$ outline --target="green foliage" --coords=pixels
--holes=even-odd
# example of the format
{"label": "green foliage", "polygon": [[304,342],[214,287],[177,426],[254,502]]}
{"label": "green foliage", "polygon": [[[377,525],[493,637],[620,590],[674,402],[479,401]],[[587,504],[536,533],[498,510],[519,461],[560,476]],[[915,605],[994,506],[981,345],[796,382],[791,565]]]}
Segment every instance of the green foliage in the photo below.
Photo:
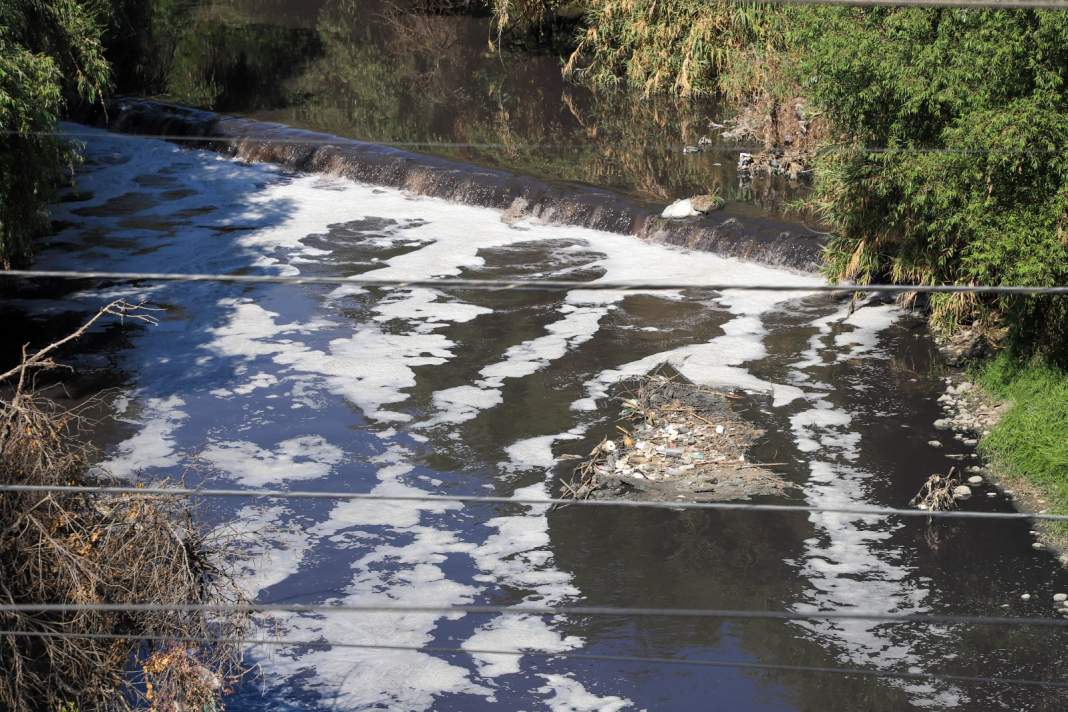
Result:
{"label": "green foliage", "polygon": [[[586,29],[566,69],[576,79],[601,88],[623,87],[685,95],[720,94],[759,106],[770,127],[777,119],[776,109],[799,94],[832,125],[840,143],[824,150],[816,160],[816,189],[811,203],[834,233],[827,255],[828,274],[837,280],[1050,285],[1068,283],[1068,12],[1030,10],[797,8],[702,0],[589,0]],[[931,299],[933,325],[944,330],[973,323],[999,337],[1007,324],[1013,342],[1068,364],[1068,306],[1063,298],[983,298],[955,295]],[[870,153],[864,146],[888,146],[895,150]]]}
{"label": "green foliage", "polygon": [[[1068,12],[880,9],[876,10],[825,10],[807,15],[796,34],[805,48],[798,68],[807,94],[830,118],[850,146],[829,150],[817,166],[816,201],[835,234],[828,252],[828,270],[833,277],[864,282],[886,279],[932,283],[1055,285],[1068,282]],[[1015,342],[1063,359],[1066,308],[1057,298],[973,298],[954,295],[931,300],[935,326],[949,330],[963,323],[977,323],[995,332],[1006,323]],[[862,150],[864,144],[902,149],[879,153]]]}
{"label": "green foliage", "polygon": [[0,138],[0,269],[25,261],[30,254],[32,237],[46,226],[45,203],[64,168],[74,160],[73,154],[56,139],[38,133],[53,131],[63,108],[75,100],[94,101],[99,99],[108,78],[108,67],[102,53],[101,38],[103,16],[97,3],[91,0],[7,0],[0,4],[0,129],[5,132]]}
{"label": "green foliage", "polygon": [[980,378],[982,385],[996,395],[1013,402],[1012,407],[980,445],[984,453],[1014,476],[1023,477],[1039,486],[1053,498],[1056,511],[1068,512],[1068,430],[1068,373],[1036,361],[1023,360],[1003,353],[985,366]]}

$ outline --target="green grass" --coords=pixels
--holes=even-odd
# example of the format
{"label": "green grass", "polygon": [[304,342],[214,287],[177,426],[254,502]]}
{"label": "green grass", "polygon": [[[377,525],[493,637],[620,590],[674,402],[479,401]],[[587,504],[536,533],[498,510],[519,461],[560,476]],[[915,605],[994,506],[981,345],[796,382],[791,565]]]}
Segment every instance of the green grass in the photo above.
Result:
{"label": "green grass", "polygon": [[1019,478],[1033,484],[1046,493],[1052,511],[1068,514],[1068,372],[1050,366],[1039,360],[1022,361],[1007,354],[1002,354],[985,365],[979,376],[980,383],[995,396],[1013,402],[1011,408],[981,444],[982,451],[995,465],[1011,477]]}

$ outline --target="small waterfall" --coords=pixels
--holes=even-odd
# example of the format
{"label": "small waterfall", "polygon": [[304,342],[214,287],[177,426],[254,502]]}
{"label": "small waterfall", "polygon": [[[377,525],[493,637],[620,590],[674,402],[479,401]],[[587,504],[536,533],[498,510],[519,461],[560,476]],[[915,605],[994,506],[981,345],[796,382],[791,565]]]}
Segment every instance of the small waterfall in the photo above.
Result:
{"label": "small waterfall", "polygon": [[574,184],[560,185],[512,172],[472,165],[386,146],[146,99],[119,98],[112,101],[107,112],[80,118],[118,132],[211,139],[182,143],[220,151],[248,161],[267,162],[294,170],[340,176],[359,182],[390,187],[470,205],[507,210],[510,216],[531,218],[552,224],[569,225],[628,235],[802,272],[817,271],[824,238],[802,226],[775,218],[745,214],[729,207],[704,217],[670,222],[659,217],[660,207],[645,205],[604,189]]}

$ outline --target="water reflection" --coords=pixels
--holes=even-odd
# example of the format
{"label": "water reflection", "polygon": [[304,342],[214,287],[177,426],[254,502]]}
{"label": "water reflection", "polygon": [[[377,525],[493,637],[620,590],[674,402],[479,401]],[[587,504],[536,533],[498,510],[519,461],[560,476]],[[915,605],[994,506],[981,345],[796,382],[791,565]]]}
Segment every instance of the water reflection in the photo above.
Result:
{"label": "water reflection", "polygon": [[[712,123],[727,111],[712,101],[678,101],[629,95],[596,95],[563,81],[559,54],[518,50],[493,45],[489,17],[403,13],[393,3],[369,0],[272,0],[203,0],[183,3],[155,0],[146,4],[136,45],[143,58],[121,74],[121,86],[129,92],[163,96],[180,102],[377,142],[423,143],[414,150],[529,174],[545,179],[607,186],[640,199],[660,203],[721,187],[726,198],[776,212],[804,188],[780,178],[739,182],[736,145],[720,140]],[[714,141],[707,153],[683,154],[682,146],[696,144],[705,135]]]}
{"label": "water reflection", "polygon": [[[767,431],[754,458],[777,463],[798,488],[793,500],[827,504],[900,506],[928,474],[972,453],[956,442],[932,449],[939,383],[936,352],[917,326],[885,306],[866,306],[850,316],[832,301],[722,292],[675,295],[347,289],[261,285],[192,284],[139,287],[169,311],[159,328],[97,331],[78,365],[83,393],[102,381],[120,387],[110,402],[117,425],[95,431],[113,471],[233,486],[531,497],[553,492],[563,453],[583,453],[613,428],[611,402],[591,411],[578,407],[603,390],[605,376],[669,358],[695,378],[727,377],[750,389],[745,412]],[[939,524],[833,517],[500,506],[302,501],[266,504],[209,501],[201,515],[223,522],[247,522],[262,547],[242,568],[243,581],[261,600],[435,605],[528,603],[759,609],[847,608],[978,614],[1047,615],[1051,594],[1068,584],[1049,552],[1034,552],[1025,522]],[[653,264],[685,280],[796,281],[798,276],[594,231],[503,222],[497,213],[319,176],[299,175],[151,140],[115,140],[100,134],[90,144],[77,192],[55,209],[66,225],[41,257],[41,267],[248,272],[266,269],[333,276],[371,271],[382,277],[557,275],[627,280]],[[488,708],[690,709],[707,703],[743,710],[1064,709],[1064,691],[976,685],[926,685],[865,678],[531,658],[350,653],[322,644],[249,654],[265,667],[265,680],[242,687],[229,709],[381,708],[464,710]],[[1057,679],[1063,662],[1064,631],[881,624],[800,625],[769,621],[444,616],[422,613],[402,616],[277,616],[272,632],[302,638],[477,648],[524,647],[541,651],[690,657],[743,662],[857,667]],[[120,288],[62,284],[56,300],[19,304],[39,316],[33,339],[70,325],[80,302],[88,309]],[[1006,499],[983,497],[969,507],[1006,508]]]}

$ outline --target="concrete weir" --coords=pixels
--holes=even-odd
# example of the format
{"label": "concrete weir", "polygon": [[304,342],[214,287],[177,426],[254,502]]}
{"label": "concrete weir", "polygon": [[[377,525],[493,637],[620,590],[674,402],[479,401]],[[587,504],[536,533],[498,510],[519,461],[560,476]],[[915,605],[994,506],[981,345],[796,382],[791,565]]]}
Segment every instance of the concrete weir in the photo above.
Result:
{"label": "concrete weir", "polygon": [[84,118],[99,126],[123,133],[212,138],[204,143],[187,142],[183,144],[223,151],[242,159],[273,163],[295,170],[338,175],[362,182],[398,188],[415,193],[472,205],[506,210],[514,217],[529,217],[553,224],[570,225],[623,234],[803,272],[816,271],[824,241],[819,234],[785,220],[744,214],[729,207],[709,215],[670,221],[659,218],[659,210],[605,189],[575,184],[556,184],[525,175],[473,165],[348,138],[145,99],[117,98],[110,103],[107,112]]}

